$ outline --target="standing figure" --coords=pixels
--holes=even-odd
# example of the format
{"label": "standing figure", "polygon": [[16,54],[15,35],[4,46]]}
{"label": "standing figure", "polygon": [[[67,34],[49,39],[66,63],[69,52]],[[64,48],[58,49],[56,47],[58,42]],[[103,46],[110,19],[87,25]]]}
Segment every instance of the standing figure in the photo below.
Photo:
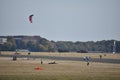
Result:
{"label": "standing figure", "polygon": [[43,64],[43,61],[41,57],[41,64]]}
{"label": "standing figure", "polygon": [[101,61],[102,58],[102,55],[99,55]]}
{"label": "standing figure", "polygon": [[87,62],[87,66],[89,66],[89,62]]}
{"label": "standing figure", "polygon": [[13,61],[16,61],[17,59],[17,55],[15,53],[13,56]]}
{"label": "standing figure", "polygon": [[32,53],[28,52],[28,56],[27,60],[29,60],[30,56],[30,54]]}

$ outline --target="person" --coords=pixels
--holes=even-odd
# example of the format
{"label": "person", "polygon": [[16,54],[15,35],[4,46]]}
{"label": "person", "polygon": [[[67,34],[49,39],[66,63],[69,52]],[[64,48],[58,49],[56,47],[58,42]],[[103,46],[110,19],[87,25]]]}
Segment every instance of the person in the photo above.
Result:
{"label": "person", "polygon": [[89,66],[89,62],[87,62],[87,66]]}
{"label": "person", "polygon": [[57,64],[54,60],[53,62],[47,63],[50,64]]}
{"label": "person", "polygon": [[29,60],[30,56],[31,53],[29,51],[28,54],[27,60]]}
{"label": "person", "polygon": [[41,59],[41,64],[43,64],[42,57]]}
{"label": "person", "polygon": [[98,55],[100,56],[100,59],[102,59],[102,55]]}
{"label": "person", "polygon": [[85,56],[84,55],[83,60],[87,62],[87,66],[89,66],[89,62],[90,58],[89,56]]}
{"label": "person", "polygon": [[90,57],[86,56],[85,57],[84,55],[83,60],[88,62],[90,59]]}
{"label": "person", "polygon": [[29,55],[32,53],[28,52],[28,56]]}
{"label": "person", "polygon": [[16,61],[17,60],[17,56],[15,54],[13,57],[13,61]]}

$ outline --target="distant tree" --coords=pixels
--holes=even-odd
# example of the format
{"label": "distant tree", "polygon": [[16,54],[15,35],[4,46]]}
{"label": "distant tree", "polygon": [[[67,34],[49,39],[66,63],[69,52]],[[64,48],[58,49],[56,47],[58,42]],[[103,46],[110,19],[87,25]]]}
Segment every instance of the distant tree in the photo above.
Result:
{"label": "distant tree", "polygon": [[120,53],[120,41],[116,41],[116,52],[119,53]]}
{"label": "distant tree", "polygon": [[[85,52],[85,51],[87,52],[91,51],[95,52],[99,51],[97,52],[113,52],[113,48],[114,40],[105,40],[99,41],[93,42],[95,41],[82,42],[78,41],[74,42],[70,41],[60,41],[54,42],[56,41],[50,41],[46,39],[39,36],[15,36],[19,38],[17,39],[16,40],[14,36],[7,36],[7,42],[3,44],[0,44],[0,50],[7,51],[15,51],[17,49],[29,49],[30,51],[43,52],[53,52],[57,51],[62,52]],[[116,52],[119,53],[120,53],[120,41],[116,41]]]}

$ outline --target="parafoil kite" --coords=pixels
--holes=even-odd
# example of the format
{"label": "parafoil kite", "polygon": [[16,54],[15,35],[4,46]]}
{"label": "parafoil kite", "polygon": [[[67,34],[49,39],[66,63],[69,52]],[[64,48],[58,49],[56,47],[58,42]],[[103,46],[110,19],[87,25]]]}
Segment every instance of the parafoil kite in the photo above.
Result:
{"label": "parafoil kite", "polygon": [[32,19],[32,18],[34,15],[33,14],[29,16],[29,20],[31,24],[33,22]]}

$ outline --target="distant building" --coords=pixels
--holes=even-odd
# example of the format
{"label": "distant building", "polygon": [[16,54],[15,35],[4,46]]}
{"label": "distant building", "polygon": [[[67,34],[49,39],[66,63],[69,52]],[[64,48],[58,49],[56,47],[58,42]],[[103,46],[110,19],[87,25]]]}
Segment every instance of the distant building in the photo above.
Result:
{"label": "distant building", "polygon": [[13,38],[16,42],[17,46],[18,44],[17,48],[20,48],[23,41],[24,42],[26,43],[29,42],[37,43],[41,40],[39,39],[43,39],[39,36],[0,36],[0,44],[3,44],[7,42],[7,38],[9,37]]}
{"label": "distant building", "polygon": [[18,42],[22,41],[25,42],[30,42],[28,41],[33,42],[35,43],[40,41],[39,40],[42,38],[39,36],[13,36],[14,39]]}
{"label": "distant building", "polygon": [[30,42],[28,41],[35,43],[37,43],[40,39],[40,37],[38,36],[27,36],[22,39],[24,42]]}
{"label": "distant building", "polygon": [[7,38],[3,37],[3,39],[1,36],[0,40],[0,44],[3,44],[7,42]]}

